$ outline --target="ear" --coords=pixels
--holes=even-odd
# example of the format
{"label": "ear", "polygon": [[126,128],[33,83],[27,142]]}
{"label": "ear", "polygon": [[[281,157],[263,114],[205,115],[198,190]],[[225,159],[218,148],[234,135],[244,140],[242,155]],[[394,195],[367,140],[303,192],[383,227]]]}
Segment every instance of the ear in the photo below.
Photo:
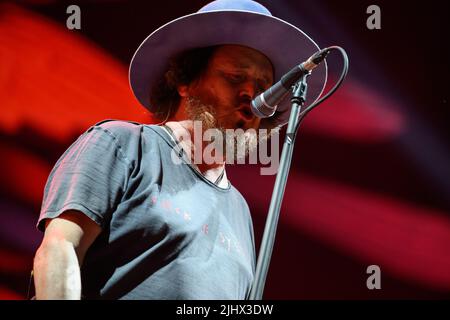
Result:
{"label": "ear", "polygon": [[181,97],[187,97],[188,95],[188,86],[186,85],[179,85],[177,88],[178,93],[180,96]]}

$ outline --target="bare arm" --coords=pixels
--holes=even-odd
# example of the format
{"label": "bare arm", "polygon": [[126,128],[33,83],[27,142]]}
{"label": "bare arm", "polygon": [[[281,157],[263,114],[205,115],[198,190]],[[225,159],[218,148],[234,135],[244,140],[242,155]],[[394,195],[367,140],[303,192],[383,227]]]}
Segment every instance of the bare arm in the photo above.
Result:
{"label": "bare arm", "polygon": [[64,212],[57,218],[47,220],[44,238],[34,258],[34,272],[36,295],[36,300],[47,299],[80,299],[81,295],[81,289],[80,268],[87,250],[101,231],[101,228],[93,221],[82,213],[74,210]]}

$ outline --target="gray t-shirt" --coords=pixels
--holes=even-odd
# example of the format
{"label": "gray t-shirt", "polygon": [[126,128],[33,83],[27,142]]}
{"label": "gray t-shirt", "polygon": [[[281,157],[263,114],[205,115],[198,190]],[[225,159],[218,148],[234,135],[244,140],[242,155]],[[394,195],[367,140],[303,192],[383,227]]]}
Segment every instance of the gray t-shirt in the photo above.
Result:
{"label": "gray t-shirt", "polygon": [[87,252],[81,271],[83,296],[88,299],[247,299],[255,271],[255,254],[253,228],[248,205],[240,193],[231,185],[227,188],[220,188],[205,178],[186,162],[175,164],[170,156],[175,144],[166,131],[159,126],[107,120],[93,126],[77,139],[57,162],[47,181],[38,227],[43,231],[45,218],[54,218],[69,209],[79,210],[102,227],[102,232]]}

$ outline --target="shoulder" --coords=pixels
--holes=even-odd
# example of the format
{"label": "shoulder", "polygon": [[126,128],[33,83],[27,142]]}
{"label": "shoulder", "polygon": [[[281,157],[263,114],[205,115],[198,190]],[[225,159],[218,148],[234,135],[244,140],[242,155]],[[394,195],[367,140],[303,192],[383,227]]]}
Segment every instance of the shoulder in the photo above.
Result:
{"label": "shoulder", "polygon": [[[144,131],[155,132],[157,131],[157,125],[146,124],[138,123],[139,122],[120,120],[108,119],[97,123],[91,127],[88,131],[95,130],[99,130],[110,134],[119,139],[128,138],[138,137],[142,135]],[[153,130],[147,130],[151,128]]]}
{"label": "shoulder", "polygon": [[92,134],[95,136],[101,135],[103,140],[108,140],[115,145],[118,151],[126,158],[130,161],[138,155],[141,149],[144,145],[148,148],[152,148],[158,140],[156,136],[158,131],[153,128],[158,126],[154,125],[149,125],[131,121],[115,120],[108,119],[97,123],[89,128],[86,133],[88,135]]}
{"label": "shoulder", "polygon": [[111,139],[115,140],[116,144],[122,147],[126,147],[140,142],[143,138],[144,134],[147,135],[150,130],[146,130],[146,127],[154,127],[153,125],[149,125],[143,124],[137,122],[120,120],[114,120],[108,119],[97,123],[88,129],[87,132],[95,131],[100,133],[100,134],[109,136]]}
{"label": "shoulder", "polygon": [[94,130],[98,130],[102,132],[108,133],[118,138],[121,137],[129,137],[140,134],[143,124],[138,123],[130,121],[118,120],[107,119],[97,123],[87,130],[88,132]]}

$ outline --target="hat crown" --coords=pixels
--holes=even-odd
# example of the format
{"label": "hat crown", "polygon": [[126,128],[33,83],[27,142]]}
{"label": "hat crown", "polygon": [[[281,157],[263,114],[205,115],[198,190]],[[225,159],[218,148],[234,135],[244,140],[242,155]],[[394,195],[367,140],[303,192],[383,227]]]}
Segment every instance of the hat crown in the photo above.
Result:
{"label": "hat crown", "polygon": [[217,11],[234,10],[246,11],[255,13],[268,15],[272,15],[268,9],[262,5],[254,1],[250,0],[218,0],[211,2],[201,8],[198,12],[201,13],[213,11]]}

